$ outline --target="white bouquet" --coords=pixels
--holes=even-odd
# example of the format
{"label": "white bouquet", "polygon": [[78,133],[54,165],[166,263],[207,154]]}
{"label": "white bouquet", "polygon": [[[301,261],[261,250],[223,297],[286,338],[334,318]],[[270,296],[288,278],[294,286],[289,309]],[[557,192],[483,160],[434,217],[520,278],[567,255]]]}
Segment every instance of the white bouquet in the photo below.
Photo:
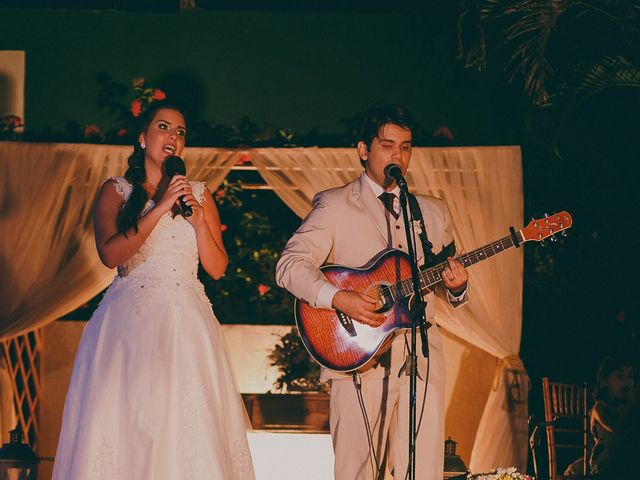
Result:
{"label": "white bouquet", "polygon": [[519,473],[515,467],[511,467],[509,468],[499,468],[488,473],[470,474],[467,478],[470,480],[533,480],[533,477],[525,474]]}

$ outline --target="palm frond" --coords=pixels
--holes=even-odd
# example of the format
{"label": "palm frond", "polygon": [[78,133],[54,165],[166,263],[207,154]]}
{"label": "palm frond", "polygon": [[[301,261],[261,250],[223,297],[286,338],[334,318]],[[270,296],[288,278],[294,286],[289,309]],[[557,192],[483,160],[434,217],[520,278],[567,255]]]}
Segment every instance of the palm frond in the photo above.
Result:
{"label": "palm frond", "polygon": [[475,0],[461,0],[458,10],[457,29],[457,40],[458,48],[457,57],[463,60],[465,68],[474,68],[480,71],[485,70],[487,59],[486,50],[487,44],[479,10],[480,3]]}
{"label": "palm frond", "polygon": [[[459,58],[464,59],[465,67],[485,68],[490,60],[488,56],[498,57],[498,62],[503,64],[510,83],[522,83],[524,92],[535,105],[548,105],[553,97],[570,93],[573,97],[584,97],[608,85],[634,84],[637,80],[633,65],[640,65],[640,0],[461,0],[459,14]],[[573,92],[574,84],[578,90]]]}
{"label": "palm frond", "polygon": [[572,91],[572,99],[576,104],[581,103],[593,96],[607,89],[618,87],[635,87],[640,88],[640,66],[633,64],[623,57],[617,56],[615,57],[606,57],[590,65],[580,65],[576,68]]}
{"label": "palm frond", "polygon": [[501,47],[513,52],[505,68],[510,74],[510,82],[515,81],[516,77],[521,77],[524,84],[525,93],[535,104],[542,105],[549,103],[550,97],[547,86],[548,81],[554,72],[552,64],[548,59],[548,46],[558,23],[559,18],[571,7],[574,2],[570,0],[526,0],[504,5],[504,11],[491,13],[507,22]]}

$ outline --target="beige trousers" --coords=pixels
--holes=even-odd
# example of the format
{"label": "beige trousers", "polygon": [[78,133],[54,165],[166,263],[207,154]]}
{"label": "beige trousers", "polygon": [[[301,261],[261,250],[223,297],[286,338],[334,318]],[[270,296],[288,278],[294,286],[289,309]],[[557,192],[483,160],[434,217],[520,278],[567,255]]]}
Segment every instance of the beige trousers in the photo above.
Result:
{"label": "beige trousers", "polygon": [[[330,423],[335,459],[334,470],[335,480],[381,480],[385,478],[385,471],[393,472],[393,480],[407,479],[409,410],[409,377],[405,375],[391,375],[386,378],[363,378],[361,387],[363,399],[369,420],[378,465],[375,469],[369,445],[365,423],[358,399],[355,385],[350,378],[332,380],[330,408]],[[417,383],[417,407],[416,418],[420,425],[416,445],[416,480],[442,480],[444,463],[444,385],[429,383],[425,407],[420,424],[425,383],[419,379]]]}

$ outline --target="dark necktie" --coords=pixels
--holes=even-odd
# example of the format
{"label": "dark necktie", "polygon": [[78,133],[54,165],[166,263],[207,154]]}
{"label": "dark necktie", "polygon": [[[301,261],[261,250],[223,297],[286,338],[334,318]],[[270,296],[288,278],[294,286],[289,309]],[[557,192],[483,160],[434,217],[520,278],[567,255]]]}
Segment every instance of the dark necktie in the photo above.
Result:
{"label": "dark necktie", "polygon": [[396,212],[394,208],[394,201],[396,197],[395,194],[388,192],[384,192],[378,197],[382,202],[387,210],[393,215],[395,219],[399,219],[399,213]]}

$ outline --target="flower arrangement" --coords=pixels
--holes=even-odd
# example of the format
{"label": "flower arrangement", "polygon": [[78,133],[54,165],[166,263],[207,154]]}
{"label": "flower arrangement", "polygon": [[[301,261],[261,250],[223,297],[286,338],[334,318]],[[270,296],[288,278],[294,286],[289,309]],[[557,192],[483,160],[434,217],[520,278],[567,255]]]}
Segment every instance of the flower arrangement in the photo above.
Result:
{"label": "flower arrangement", "polygon": [[22,119],[16,115],[12,114],[0,117],[0,139],[8,139],[8,140],[17,138],[17,130],[23,126]]}
{"label": "flower arrangement", "polygon": [[135,131],[134,127],[136,120],[151,103],[165,99],[167,94],[162,90],[148,85],[144,77],[137,77],[132,79],[129,85],[116,82],[107,73],[99,73],[97,79],[100,88],[96,106],[109,110],[109,112],[117,117],[117,127],[104,131],[94,124],[87,124],[83,130],[84,140],[97,143],[105,142],[116,143],[131,143]]}
{"label": "flower arrangement", "polygon": [[[181,83],[164,83],[161,88],[153,85],[153,81],[141,76],[122,83],[105,72],[98,72],[96,79],[98,85],[97,108],[108,112],[110,125],[88,122],[67,121],[62,131],[48,129],[41,131],[32,130],[19,134],[20,139],[28,141],[104,143],[118,145],[131,145],[135,140],[136,120],[152,102],[166,99],[185,108],[187,112],[193,114],[200,106],[197,100],[186,98],[176,98],[176,92],[184,90]],[[339,134],[322,134],[316,126],[308,132],[295,132],[288,127],[257,123],[245,116],[233,124],[222,124],[209,120],[190,117],[188,126],[189,146],[242,147],[299,147],[303,146],[324,147],[354,146],[359,114],[340,120],[346,130]],[[414,146],[448,146],[453,144],[453,134],[447,126],[439,126],[429,135],[417,130],[414,139]],[[0,119],[0,139],[17,139],[15,132],[10,136],[7,132],[10,127],[12,133],[23,125],[5,117]]]}
{"label": "flower arrangement", "polygon": [[435,146],[449,146],[453,144],[454,136],[450,129],[446,126],[438,126],[432,133],[432,138],[429,143]]}
{"label": "flower arrangement", "polygon": [[466,478],[469,480],[533,480],[533,477],[529,476],[525,474],[519,473],[515,467],[510,467],[508,468],[499,468],[491,471],[487,473],[471,474]]}
{"label": "flower arrangement", "polygon": [[[84,130],[84,141],[117,143],[130,143],[133,139],[135,121],[152,102],[167,99],[171,102],[176,101],[162,89],[153,86],[143,77],[135,77],[127,84],[118,82],[102,71],[97,78],[100,89],[96,106],[107,110],[116,117],[117,127],[103,132],[95,125],[87,125]],[[210,145],[233,147],[242,146],[296,146],[293,132],[287,129],[261,126],[244,117],[236,124],[227,126],[208,121],[189,121],[189,146]],[[177,105],[189,108],[178,100]]]}
{"label": "flower arrangement", "polygon": [[164,100],[166,96],[165,92],[157,88],[149,87],[145,85],[145,79],[142,77],[137,77],[132,80],[132,86],[135,93],[136,94],[134,99],[131,103],[130,110],[133,117],[139,117],[144,110],[152,103],[155,101]]}

